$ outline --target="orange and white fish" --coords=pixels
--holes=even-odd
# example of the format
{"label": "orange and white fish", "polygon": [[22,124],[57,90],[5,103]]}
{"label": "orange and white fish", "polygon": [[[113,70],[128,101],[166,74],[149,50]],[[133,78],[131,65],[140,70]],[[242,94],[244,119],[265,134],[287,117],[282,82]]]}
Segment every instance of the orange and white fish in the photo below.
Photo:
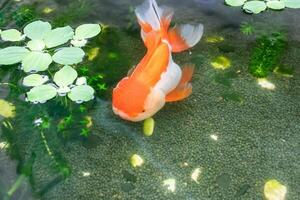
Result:
{"label": "orange and white fish", "polygon": [[158,7],[156,0],[147,0],[135,9],[136,16],[141,27],[141,36],[147,49],[147,53],[137,66],[126,77],[121,80],[113,90],[112,103],[114,113],[126,120],[133,121],[140,121],[152,116],[162,108],[166,102],[172,102],[181,100],[189,96],[192,91],[192,86],[190,83],[194,69],[193,65],[187,65],[182,69],[172,60],[172,52],[181,52],[197,44],[201,38],[203,33],[203,25],[199,24],[195,26],[188,24],[182,25],[169,29],[170,24],[173,14],[173,10],[167,7]]}

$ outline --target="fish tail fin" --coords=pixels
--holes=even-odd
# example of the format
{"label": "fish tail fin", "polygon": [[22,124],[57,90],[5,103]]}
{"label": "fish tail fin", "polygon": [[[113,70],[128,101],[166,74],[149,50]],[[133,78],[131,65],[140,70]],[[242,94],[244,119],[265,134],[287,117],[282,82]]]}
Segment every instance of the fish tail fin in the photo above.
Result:
{"label": "fish tail fin", "polygon": [[200,40],[203,34],[203,26],[202,24],[194,25],[189,24],[186,24],[182,25],[176,26],[168,31],[168,40],[172,48],[172,52],[180,52],[188,49],[196,45]]}
{"label": "fish tail fin", "polygon": [[136,7],[135,12],[138,19],[138,21],[141,27],[141,35],[144,42],[145,42],[147,37],[149,33],[154,32],[159,35],[166,35],[169,28],[174,11],[170,8],[166,6],[162,6],[160,7],[158,6],[156,1],[154,0],[146,0],[144,3]]}

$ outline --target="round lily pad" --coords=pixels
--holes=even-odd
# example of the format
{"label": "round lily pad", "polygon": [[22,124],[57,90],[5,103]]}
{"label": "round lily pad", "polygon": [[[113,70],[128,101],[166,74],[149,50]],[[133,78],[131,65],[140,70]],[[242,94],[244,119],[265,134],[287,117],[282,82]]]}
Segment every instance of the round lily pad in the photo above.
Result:
{"label": "round lily pad", "polygon": [[22,61],[22,60],[25,56],[25,55],[29,53],[29,50],[24,47],[11,46],[0,50],[0,65],[8,65],[15,64]]}
{"label": "round lily pad", "polygon": [[86,45],[87,41],[86,39],[81,39],[83,40],[71,40],[71,44],[76,47],[82,47]]}
{"label": "round lily pad", "polygon": [[20,41],[23,39],[21,32],[17,31],[19,30],[14,29],[10,29],[8,30],[2,31],[1,34],[1,39],[4,41],[9,41],[13,42]]}
{"label": "round lily pad", "polygon": [[64,27],[58,28],[57,28],[47,32],[45,35],[44,40],[47,47],[48,48],[50,48],[58,46],[64,44],[69,41],[69,40],[73,38],[74,33],[73,29],[69,26]]}
{"label": "round lily pad", "polygon": [[99,24],[83,24],[76,28],[75,32],[74,39],[79,40],[86,39],[94,37],[100,33],[101,32],[101,28]]}
{"label": "round lily pad", "polygon": [[65,66],[57,72],[55,73],[53,81],[60,87],[65,87],[70,85],[74,82],[78,75],[76,70],[69,66]]}
{"label": "round lily pad", "polygon": [[29,87],[33,87],[38,86],[43,84],[49,80],[48,76],[44,75],[34,74],[33,74],[26,76],[23,80],[23,85]]}
{"label": "round lily pad", "polygon": [[54,62],[65,65],[69,65],[76,64],[80,62],[82,62],[83,58],[85,54],[83,50],[81,48],[75,47],[65,47],[67,48],[63,48],[55,53],[52,58],[53,58]]}
{"label": "round lily pad", "polygon": [[58,87],[57,91],[59,95],[60,96],[64,96],[72,90],[68,87],[66,86],[64,86],[59,88]]}
{"label": "round lily pad", "polygon": [[53,98],[57,95],[57,89],[53,86],[49,84],[45,85],[43,85],[37,86],[33,88],[28,92],[27,93],[27,100],[34,103],[43,103]]}
{"label": "round lily pad", "polygon": [[25,35],[29,38],[33,40],[36,39],[43,39],[46,33],[50,31],[51,31],[51,27],[50,23],[46,22],[44,22],[39,20],[31,23],[26,26],[25,25],[24,31]]}
{"label": "round lily pad", "polygon": [[267,7],[265,2],[263,1],[253,0],[255,1],[249,1],[244,4],[243,9],[248,13],[258,14],[259,13],[265,10],[266,10]]}
{"label": "round lily pad", "polygon": [[274,10],[281,10],[285,8],[285,3],[283,1],[279,0],[274,0],[266,2],[267,7]]}
{"label": "round lily pad", "polygon": [[73,88],[72,88],[70,93],[68,93],[68,97],[73,101],[79,103],[89,101],[93,99],[94,97],[94,89],[91,87],[87,85],[79,85],[81,86],[76,86]]}
{"label": "round lily pad", "polygon": [[51,55],[47,53],[37,52],[30,52],[23,58],[22,63],[22,67],[25,72],[32,72],[45,71],[49,66],[52,62],[52,60]]}
{"label": "round lily pad", "polygon": [[300,8],[300,0],[283,0],[285,4],[286,7],[288,8],[292,8],[296,9]]}
{"label": "round lily pad", "polygon": [[225,1],[227,5],[236,7],[237,6],[241,6],[247,1],[245,0],[225,0]]}
{"label": "round lily pad", "polygon": [[33,51],[41,51],[45,48],[45,44],[43,40],[35,39],[37,40],[32,40],[27,43],[27,47]]}
{"label": "round lily pad", "polygon": [[86,77],[79,77],[76,81],[76,85],[86,85],[87,84],[87,80]]}

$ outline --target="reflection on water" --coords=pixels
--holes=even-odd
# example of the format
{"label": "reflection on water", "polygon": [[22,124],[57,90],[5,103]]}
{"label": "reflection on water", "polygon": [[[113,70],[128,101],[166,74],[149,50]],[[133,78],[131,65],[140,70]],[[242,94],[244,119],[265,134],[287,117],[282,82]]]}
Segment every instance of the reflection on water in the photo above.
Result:
{"label": "reflection on water", "polygon": [[[187,101],[168,105],[154,117],[155,121],[154,133],[150,138],[143,135],[142,124],[124,122],[112,114],[110,101],[111,89],[130,68],[139,62],[145,51],[133,11],[134,6],[140,4],[142,0],[115,1],[105,0],[47,1],[39,0],[34,6],[38,15],[46,19],[53,20],[57,25],[66,24],[75,25],[88,22],[100,22],[107,25],[102,34],[87,46],[87,61],[78,70],[81,76],[88,76],[90,83],[97,91],[97,100],[89,104],[77,105],[60,100],[41,105],[31,105],[21,100],[20,96],[25,90],[18,85],[23,76],[16,66],[0,67],[0,75],[1,83],[11,83],[15,85],[0,84],[0,102],[7,107],[0,106],[0,116],[3,111],[15,117],[1,116],[2,130],[0,138],[1,163],[7,163],[10,167],[0,168],[0,194],[7,192],[17,177],[14,173],[25,174],[35,197],[45,199],[226,199],[263,199],[263,187],[267,180],[275,179],[286,186],[289,198],[296,199],[299,195],[297,177],[300,165],[298,157],[299,149],[300,75],[299,67],[300,39],[299,10],[270,11],[254,16],[243,14],[241,9],[225,7],[222,0],[162,0],[157,2],[176,8],[175,21],[179,23],[190,21],[203,23],[205,27],[205,34],[202,42],[189,52],[174,56],[179,65],[189,62],[196,63],[197,69],[193,82],[194,93]],[[257,79],[250,74],[248,67],[257,38],[283,30],[287,38],[288,46],[282,54],[274,71],[267,78]],[[18,166],[9,162],[6,156],[1,154],[5,151],[18,162]],[[24,3],[34,3],[28,0],[9,6],[14,11]],[[22,197],[22,189],[18,189],[14,195]],[[33,126],[36,119],[40,119],[39,126]],[[4,25],[13,26],[14,19]],[[2,178],[5,174],[14,174],[14,176]],[[138,157],[134,158],[132,163],[132,157],[135,153]],[[0,17],[5,13],[1,8]]]}

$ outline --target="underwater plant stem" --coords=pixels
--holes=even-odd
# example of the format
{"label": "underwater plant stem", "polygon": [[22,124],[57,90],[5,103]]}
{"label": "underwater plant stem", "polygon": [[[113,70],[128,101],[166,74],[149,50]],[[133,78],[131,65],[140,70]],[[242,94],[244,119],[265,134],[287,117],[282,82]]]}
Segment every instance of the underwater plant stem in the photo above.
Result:
{"label": "underwater plant stem", "polygon": [[11,83],[0,83],[0,87],[2,85],[6,85],[11,86],[15,88],[17,88],[17,86]]}
{"label": "underwater plant stem", "polygon": [[9,0],[3,0],[5,1],[1,4],[0,5],[0,11],[5,8],[5,6],[11,1]]}
{"label": "underwater plant stem", "polygon": [[47,141],[44,133],[41,129],[40,134],[42,138],[42,140],[49,156],[56,162],[56,161],[50,148],[47,142]]}
{"label": "underwater plant stem", "polygon": [[11,187],[7,193],[7,196],[3,198],[5,199],[3,200],[7,200],[11,199],[12,196],[21,185],[26,179],[26,176],[25,176],[21,174],[20,176],[19,174],[19,176],[15,182]]}

